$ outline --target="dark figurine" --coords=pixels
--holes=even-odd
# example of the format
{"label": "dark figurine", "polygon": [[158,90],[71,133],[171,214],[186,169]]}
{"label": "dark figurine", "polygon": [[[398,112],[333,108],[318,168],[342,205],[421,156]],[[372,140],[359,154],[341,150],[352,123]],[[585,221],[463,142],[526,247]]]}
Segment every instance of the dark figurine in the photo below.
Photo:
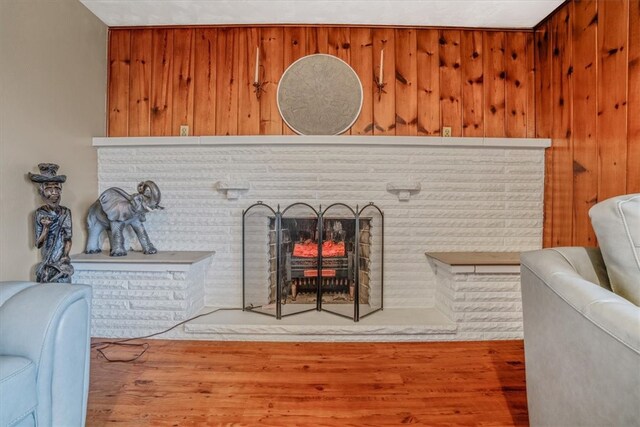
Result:
{"label": "dark figurine", "polygon": [[127,252],[124,246],[124,238],[123,233],[126,226],[130,225],[138,238],[145,254],[154,254],[158,252],[151,242],[144,226],[146,218],[146,213],[159,209],[165,209],[159,205],[161,198],[161,191],[153,181],[145,181],[138,184],[138,193],[130,195],[120,188],[111,187],[102,193],[97,201],[93,203],[89,209],[87,221],[88,231],[88,238],[85,252],[89,254],[101,252],[100,236],[103,231],[107,231],[110,243],[110,256],[126,256]]}
{"label": "dark figurine", "polygon": [[66,180],[66,175],[56,175],[59,166],[55,164],[39,163],[40,174],[29,173],[29,177],[32,182],[39,184],[39,193],[46,204],[36,210],[34,221],[35,229],[36,247],[42,250],[42,262],[36,267],[36,281],[43,283],[71,283],[71,278],[73,271],[69,255],[72,243],[72,220],[71,211],[60,204],[62,185]]}

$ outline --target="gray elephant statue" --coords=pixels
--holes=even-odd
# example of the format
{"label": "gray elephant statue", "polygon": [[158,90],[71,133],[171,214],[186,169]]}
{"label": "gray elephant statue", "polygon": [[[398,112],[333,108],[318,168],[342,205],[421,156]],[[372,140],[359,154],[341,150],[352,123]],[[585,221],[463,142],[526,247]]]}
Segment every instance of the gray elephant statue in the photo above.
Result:
{"label": "gray elephant statue", "polygon": [[97,201],[93,203],[89,209],[87,220],[88,236],[85,252],[89,254],[101,252],[100,236],[103,231],[107,231],[110,243],[110,256],[126,256],[127,252],[124,246],[124,238],[123,233],[126,226],[130,225],[137,236],[145,254],[154,254],[158,252],[151,242],[144,226],[146,213],[159,209],[165,209],[159,205],[161,198],[161,192],[157,185],[152,181],[139,182],[137,189],[138,193],[130,195],[120,188],[113,187],[106,190],[102,193]]}

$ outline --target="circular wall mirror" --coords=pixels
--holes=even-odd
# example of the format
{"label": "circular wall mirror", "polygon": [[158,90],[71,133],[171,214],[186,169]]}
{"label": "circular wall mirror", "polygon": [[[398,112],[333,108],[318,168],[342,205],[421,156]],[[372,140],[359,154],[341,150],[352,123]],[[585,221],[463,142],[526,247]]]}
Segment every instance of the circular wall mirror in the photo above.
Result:
{"label": "circular wall mirror", "polygon": [[300,58],[288,67],[279,82],[277,94],[278,109],[285,123],[295,132],[302,135],[338,135],[348,130],[358,118],[362,107],[363,93],[362,85],[355,71],[345,62],[335,56],[324,54],[315,54]]}

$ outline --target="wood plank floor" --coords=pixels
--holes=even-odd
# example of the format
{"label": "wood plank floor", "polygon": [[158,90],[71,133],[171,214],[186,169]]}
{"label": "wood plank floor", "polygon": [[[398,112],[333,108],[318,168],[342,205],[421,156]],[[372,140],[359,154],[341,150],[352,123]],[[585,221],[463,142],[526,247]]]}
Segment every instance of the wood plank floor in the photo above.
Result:
{"label": "wood plank floor", "polygon": [[[93,351],[87,426],[121,425],[126,426],[200,426],[228,424],[272,426],[365,425],[375,426],[404,424],[485,426],[528,425],[526,399],[523,342],[519,341],[425,343],[287,343],[148,340],[152,347],[140,360],[132,363],[107,363]],[[124,356],[133,350],[111,349],[109,355]]]}

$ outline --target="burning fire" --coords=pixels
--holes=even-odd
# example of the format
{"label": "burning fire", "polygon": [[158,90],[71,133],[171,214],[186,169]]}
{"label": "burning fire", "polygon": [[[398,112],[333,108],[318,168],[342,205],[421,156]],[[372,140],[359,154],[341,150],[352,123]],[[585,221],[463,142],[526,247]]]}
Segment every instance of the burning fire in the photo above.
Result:
{"label": "burning fire", "polygon": [[[293,257],[316,258],[318,255],[318,243],[308,240],[303,243],[295,243],[293,253]],[[323,257],[345,257],[345,242],[324,241],[322,245],[322,253]]]}

